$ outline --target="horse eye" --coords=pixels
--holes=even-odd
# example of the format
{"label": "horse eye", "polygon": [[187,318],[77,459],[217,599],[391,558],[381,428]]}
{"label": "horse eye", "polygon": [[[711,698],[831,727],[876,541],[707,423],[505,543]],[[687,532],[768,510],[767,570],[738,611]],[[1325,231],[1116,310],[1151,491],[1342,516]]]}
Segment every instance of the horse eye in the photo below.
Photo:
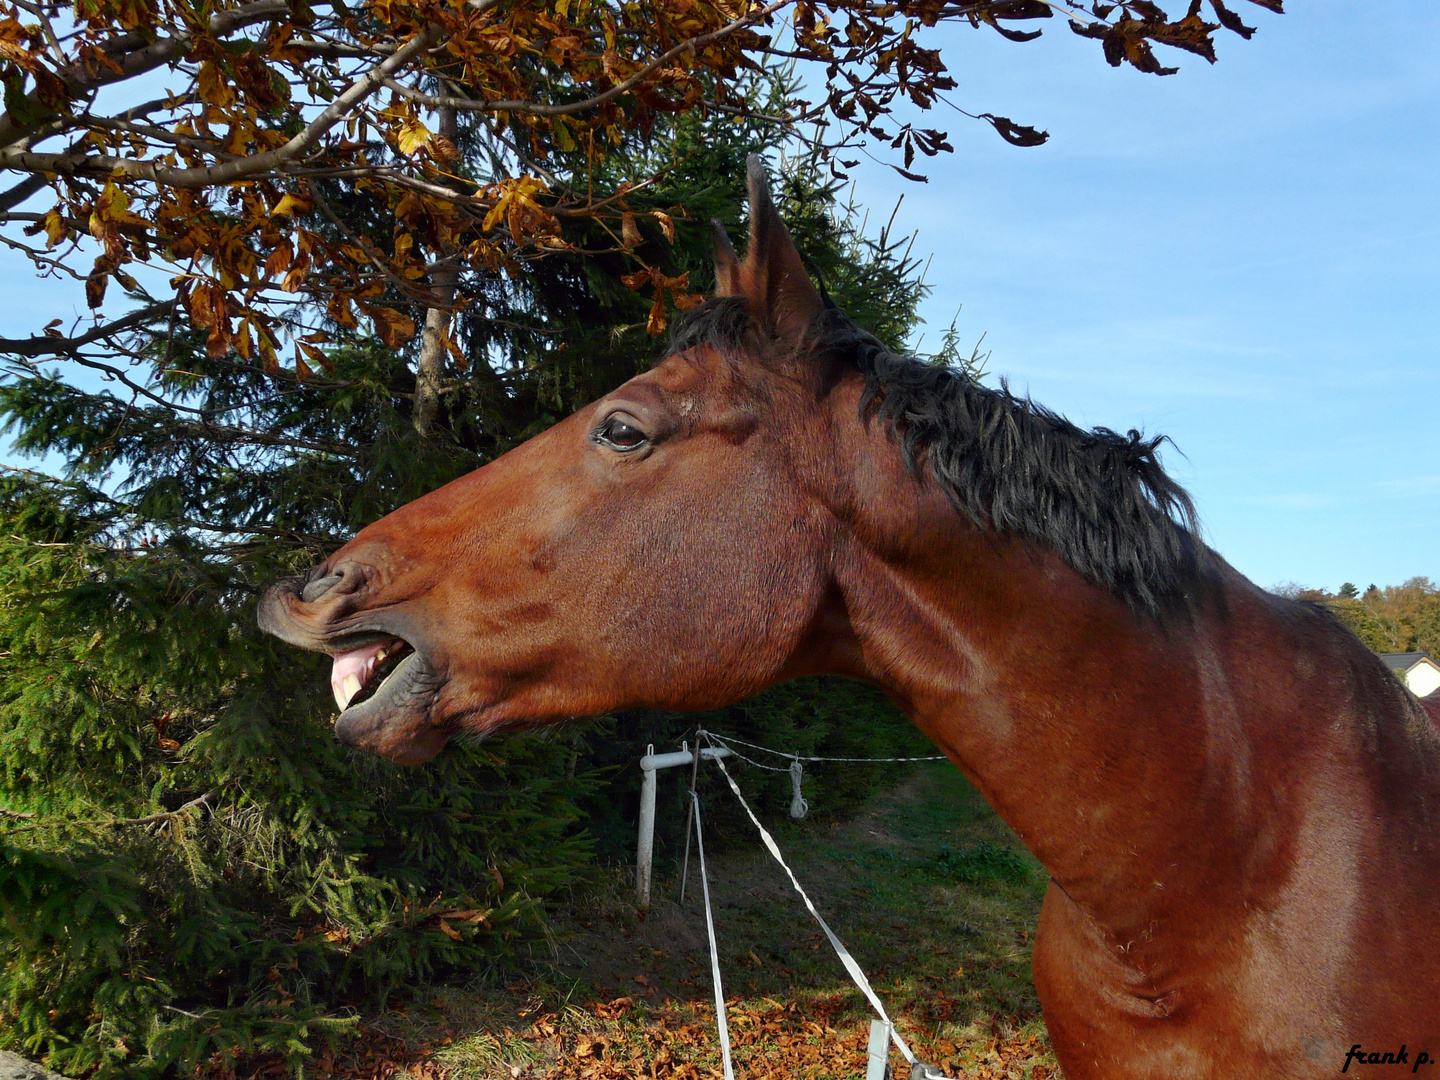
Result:
{"label": "horse eye", "polygon": [[634,450],[645,444],[648,440],[645,434],[619,417],[611,417],[596,432],[596,439],[613,449],[624,451]]}

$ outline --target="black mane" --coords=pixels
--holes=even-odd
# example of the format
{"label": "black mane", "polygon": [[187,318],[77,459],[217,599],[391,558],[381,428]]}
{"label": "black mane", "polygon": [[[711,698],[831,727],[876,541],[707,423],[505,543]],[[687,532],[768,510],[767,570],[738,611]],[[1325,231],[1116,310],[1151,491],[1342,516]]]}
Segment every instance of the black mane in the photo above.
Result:
{"label": "black mane", "polygon": [[[1187,493],[1164,472],[1156,452],[1164,436],[1147,438],[1134,429],[1123,435],[1102,427],[1087,432],[1053,412],[1007,390],[986,388],[959,371],[892,353],[833,306],[823,312],[804,348],[849,359],[867,378],[861,416],[877,415],[899,434],[905,465],[915,472],[923,459],[957,510],[981,527],[1016,534],[1052,548],[1076,571],[1141,611],[1157,616],[1176,604],[1198,577],[1205,547],[1198,537],[1194,507]],[[739,299],[719,297],[677,319],[670,343],[674,353],[708,342],[730,353],[764,348],[765,343]]]}

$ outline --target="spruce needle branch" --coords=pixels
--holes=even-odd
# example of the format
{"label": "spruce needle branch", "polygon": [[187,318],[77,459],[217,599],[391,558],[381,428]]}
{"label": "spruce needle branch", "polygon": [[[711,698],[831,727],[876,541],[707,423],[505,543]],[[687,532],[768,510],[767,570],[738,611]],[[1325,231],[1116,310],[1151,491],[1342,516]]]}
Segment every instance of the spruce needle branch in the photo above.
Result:
{"label": "spruce needle branch", "polygon": [[[56,828],[123,828],[145,826],[175,819],[193,809],[204,807],[213,810],[209,802],[219,794],[219,789],[213,789],[173,810],[130,819],[104,818],[74,821],[61,818],[52,819],[48,818],[5,831],[3,835],[9,837],[39,829]],[[10,811],[6,811],[7,816],[22,816]]]}

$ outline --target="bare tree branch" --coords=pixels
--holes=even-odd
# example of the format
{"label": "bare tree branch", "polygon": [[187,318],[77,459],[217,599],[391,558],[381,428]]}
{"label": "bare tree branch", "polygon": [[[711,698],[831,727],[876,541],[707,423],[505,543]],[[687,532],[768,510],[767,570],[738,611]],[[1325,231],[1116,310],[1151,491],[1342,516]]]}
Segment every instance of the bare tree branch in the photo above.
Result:
{"label": "bare tree branch", "polygon": [[[180,189],[200,189],[222,185],[281,168],[312,146],[347,115],[352,108],[382,85],[385,77],[400,69],[439,40],[442,29],[438,24],[432,24],[384,61],[358,79],[299,134],[274,150],[210,166],[187,169],[177,169],[152,161],[79,153],[45,154],[28,151],[0,150],[0,168],[17,168],[69,174],[112,176],[115,172]],[[267,5],[279,0],[263,0]]]}
{"label": "bare tree branch", "polygon": [[8,210],[22,203],[27,199],[45,188],[49,181],[43,173],[37,173],[31,175],[0,195],[0,210]]}
{"label": "bare tree branch", "polygon": [[466,98],[430,95],[392,83],[390,88],[410,99],[433,108],[447,108],[491,112],[518,112],[547,117],[571,115],[594,109],[632,90],[662,66],[680,56],[716,42],[793,4],[797,0],[772,0],[767,5],[750,11],[715,31],[687,39],[654,59],[624,80],[601,93],[581,101],[554,105],[515,100],[481,101]]}
{"label": "bare tree branch", "polygon": [[[77,64],[59,73],[59,78],[72,97],[82,97],[103,86],[127,80],[173,61],[182,55],[196,35],[192,31],[144,45],[144,36],[139,34],[114,39],[112,49],[132,45],[143,46],[110,59],[115,68]],[[257,0],[240,8],[218,12],[210,17],[205,29],[217,39],[249,25],[290,13],[289,0]],[[36,124],[21,124],[14,119],[13,105],[0,115],[0,146],[9,146],[26,135]],[[46,120],[55,113],[39,96],[37,91],[24,96],[24,108]]]}
{"label": "bare tree branch", "polygon": [[117,334],[132,330],[171,312],[178,301],[170,300],[155,303],[131,312],[111,322],[75,337],[37,336],[21,339],[0,339],[0,353],[23,357],[66,356],[78,353],[86,346],[112,337]]}

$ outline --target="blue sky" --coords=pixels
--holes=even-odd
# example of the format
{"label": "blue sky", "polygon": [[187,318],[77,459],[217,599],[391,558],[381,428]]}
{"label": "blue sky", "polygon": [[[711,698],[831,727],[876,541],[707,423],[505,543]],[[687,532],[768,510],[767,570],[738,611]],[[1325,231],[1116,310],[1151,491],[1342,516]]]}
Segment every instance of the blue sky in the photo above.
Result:
{"label": "blue sky", "polygon": [[1180,73],[1163,79],[1105,66],[1095,43],[1076,38],[1055,18],[1039,41],[1016,46],[992,34],[957,30],[944,40],[945,56],[960,86],[949,97],[971,112],[989,111],[1050,130],[1051,142],[1036,149],[1010,148],[981,125],[942,108],[930,121],[949,131],[956,153],[925,162],[929,185],[914,185],[869,162],[854,171],[858,202],[885,213],[906,192],[895,228],[919,233],[914,251],[932,256],[926,345],[933,345],[962,304],[959,326],[970,340],[985,332],[991,373],[1082,424],[1165,433],[1177,442],[1166,463],[1195,495],[1209,542],[1242,572],[1266,587],[1290,581],[1336,589],[1343,581],[1384,585],[1422,574],[1440,581],[1440,124],[1440,5],[1427,0],[1293,0],[1280,18],[1249,4],[1231,4],[1260,32],[1249,42],[1221,33],[1219,64],[1163,49]]}
{"label": "blue sky", "polygon": [[[924,121],[949,130],[956,153],[922,163],[931,183],[916,186],[869,162],[854,171],[857,199],[880,217],[906,192],[895,228],[919,233],[914,251],[932,257],[926,346],[932,346],[961,305],[960,330],[972,340],[985,333],[991,373],[1082,424],[1167,433],[1177,443],[1166,462],[1195,495],[1209,541],[1240,570],[1265,587],[1290,581],[1336,589],[1342,582],[1389,584],[1420,574],[1440,580],[1440,130],[1440,5],[1430,0],[1292,0],[1283,18],[1245,3],[1232,4],[1260,31],[1250,43],[1222,33],[1219,64],[1163,50],[1181,73],[1163,79],[1105,66],[1096,43],[1074,37],[1057,18],[1037,42],[1011,45],[989,31],[952,30],[941,41],[959,88],[950,98],[972,112],[991,111],[1050,130],[1050,144],[1033,150],[1010,147],[983,125],[942,108]],[[26,336],[49,318],[74,316],[78,287],[36,281],[20,261],[6,254],[7,287],[0,291],[0,335]]]}

